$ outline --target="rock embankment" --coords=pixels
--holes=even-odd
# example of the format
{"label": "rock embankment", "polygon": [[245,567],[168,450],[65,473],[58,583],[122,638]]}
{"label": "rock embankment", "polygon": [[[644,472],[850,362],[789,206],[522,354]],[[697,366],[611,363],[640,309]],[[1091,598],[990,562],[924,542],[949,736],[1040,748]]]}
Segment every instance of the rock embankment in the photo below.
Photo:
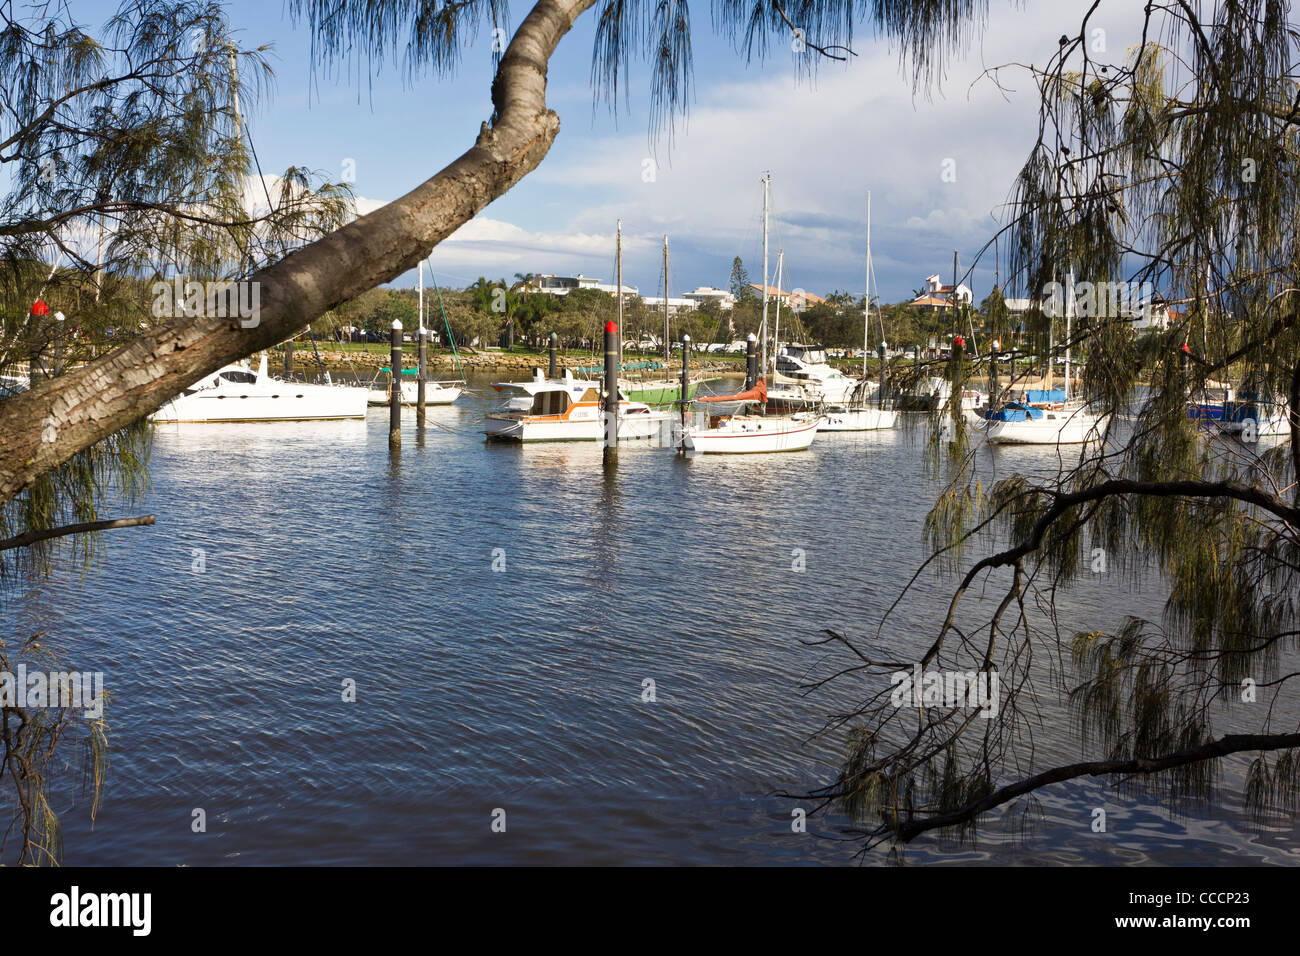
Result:
{"label": "rock embankment", "polygon": [[[546,368],[548,355],[479,351],[459,353],[460,365],[467,371],[528,372],[537,367]],[[320,361],[330,372],[373,373],[387,366],[389,357],[386,352],[317,347]],[[602,363],[601,358],[583,354],[560,355],[556,357],[560,368],[592,367]],[[317,356],[310,348],[299,345],[294,351],[294,367],[300,371],[306,372],[319,367]],[[440,351],[429,355],[429,367],[440,375],[456,369],[456,361],[450,353]],[[701,361],[693,357],[691,365],[692,371],[728,371],[737,368],[735,363],[715,360]],[[283,353],[276,348],[269,352],[268,363],[273,374],[283,368]],[[680,372],[680,357],[660,371],[672,377]],[[415,363],[415,348],[409,344],[404,352],[404,363],[409,367]]]}

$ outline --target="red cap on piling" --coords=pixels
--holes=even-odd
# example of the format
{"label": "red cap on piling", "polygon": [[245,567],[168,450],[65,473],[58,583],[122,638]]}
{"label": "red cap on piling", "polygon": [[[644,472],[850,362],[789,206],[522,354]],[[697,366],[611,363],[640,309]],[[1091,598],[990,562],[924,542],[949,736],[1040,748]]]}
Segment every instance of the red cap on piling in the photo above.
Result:
{"label": "red cap on piling", "polygon": [[617,332],[617,324],[612,320],[608,320],[605,326],[605,331],[609,333],[613,333]]}

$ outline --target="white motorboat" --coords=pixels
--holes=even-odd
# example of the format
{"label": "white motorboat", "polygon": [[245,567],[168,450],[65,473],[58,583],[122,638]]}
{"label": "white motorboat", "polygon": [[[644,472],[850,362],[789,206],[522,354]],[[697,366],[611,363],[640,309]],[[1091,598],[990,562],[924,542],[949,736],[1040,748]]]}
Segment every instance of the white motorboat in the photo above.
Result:
{"label": "white motorboat", "polygon": [[[489,440],[529,442],[550,441],[601,441],[605,438],[599,382],[574,378],[570,370],[565,370],[563,378],[549,379],[538,368],[532,381],[516,383],[509,382],[493,384],[492,388],[507,397],[505,404],[484,418],[484,432]],[[630,401],[619,392],[618,441],[663,439],[670,443],[673,423],[679,420],[678,412],[653,409],[644,403]]]}
{"label": "white motorboat", "polygon": [[889,429],[895,427],[898,413],[894,410],[875,407],[863,406],[831,405],[823,409],[820,414],[821,422],[819,430],[825,432],[835,431],[852,432]]}
{"label": "white motorboat", "polygon": [[[452,381],[425,381],[425,397],[426,405],[450,405],[459,398],[463,391],[460,380]],[[390,401],[391,375],[390,383],[383,385],[371,384],[368,391],[368,404],[385,407]],[[418,403],[418,381],[409,380],[405,370],[401,384],[402,394],[402,405],[413,406]]]}
{"label": "white motorboat", "polygon": [[323,385],[281,381],[267,374],[267,360],[264,352],[255,371],[245,362],[228,365],[197,382],[150,414],[150,420],[158,423],[273,421],[365,418],[367,388],[356,386]]}
{"label": "white motorboat", "polygon": [[1292,434],[1287,401],[1281,398],[1270,401],[1259,400],[1245,393],[1237,400],[1226,403],[1221,425],[1225,432],[1250,440],[1257,437],[1288,437]]}
{"label": "white motorboat", "polygon": [[840,404],[847,401],[858,385],[858,380],[844,374],[828,364],[825,349],[820,346],[791,343],[782,348],[776,358],[776,369],[768,395],[769,405],[780,408],[807,408],[817,404]]}

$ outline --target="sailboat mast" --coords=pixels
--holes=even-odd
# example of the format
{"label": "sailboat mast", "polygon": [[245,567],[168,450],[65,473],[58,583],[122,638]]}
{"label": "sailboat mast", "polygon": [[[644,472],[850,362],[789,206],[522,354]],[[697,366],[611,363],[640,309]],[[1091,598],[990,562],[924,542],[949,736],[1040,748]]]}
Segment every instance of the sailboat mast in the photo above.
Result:
{"label": "sailboat mast", "polygon": [[761,329],[761,377],[767,377],[767,322],[768,300],[768,221],[770,174],[766,174],[763,180],[763,293]]}
{"label": "sailboat mast", "polygon": [[616,275],[618,340],[618,357],[620,371],[622,363],[623,323],[622,265],[621,256],[621,218],[616,223]]}
{"label": "sailboat mast", "polygon": [[867,200],[867,228],[866,251],[866,290],[864,294],[864,333],[863,356],[863,369],[862,374],[863,382],[867,382],[868,368],[869,340],[870,296],[871,262],[870,237],[871,201],[870,190],[868,191]]}
{"label": "sailboat mast", "polygon": [[783,279],[783,249],[778,251],[777,290],[775,305],[775,320],[773,342],[773,380],[775,383],[775,368],[779,351],[780,310]]}
{"label": "sailboat mast", "polygon": [[418,266],[418,313],[419,317],[418,328],[421,332],[425,328],[424,321],[423,277],[423,267],[424,263],[422,259]]}
{"label": "sailboat mast", "polygon": [[668,236],[665,234],[663,248],[664,294],[663,339],[662,343],[663,355],[666,362],[670,357],[670,347],[669,300],[668,253]]}
{"label": "sailboat mast", "polygon": [[1074,272],[1072,266],[1068,275],[1066,309],[1066,338],[1064,395],[1066,400],[1071,398],[1071,323],[1074,295]]}

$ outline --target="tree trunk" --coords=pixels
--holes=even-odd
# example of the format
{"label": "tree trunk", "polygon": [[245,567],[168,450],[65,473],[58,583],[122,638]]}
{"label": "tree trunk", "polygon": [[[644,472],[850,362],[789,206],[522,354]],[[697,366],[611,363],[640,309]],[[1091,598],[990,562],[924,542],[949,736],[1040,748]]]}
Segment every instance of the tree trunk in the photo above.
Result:
{"label": "tree trunk", "polygon": [[281,342],[330,309],[411,269],[435,246],[535,168],[546,154],[559,130],[559,118],[545,103],[547,65],[558,43],[594,0],[538,0],[511,40],[493,82],[494,126],[484,122],[475,145],[443,170],[401,198],[299,250],[251,277],[260,287],[260,318],[252,329],[225,318],[173,318],[99,360],[0,403],[0,504],[12,499],[45,472],[158,407],[196,381],[227,364]]}

